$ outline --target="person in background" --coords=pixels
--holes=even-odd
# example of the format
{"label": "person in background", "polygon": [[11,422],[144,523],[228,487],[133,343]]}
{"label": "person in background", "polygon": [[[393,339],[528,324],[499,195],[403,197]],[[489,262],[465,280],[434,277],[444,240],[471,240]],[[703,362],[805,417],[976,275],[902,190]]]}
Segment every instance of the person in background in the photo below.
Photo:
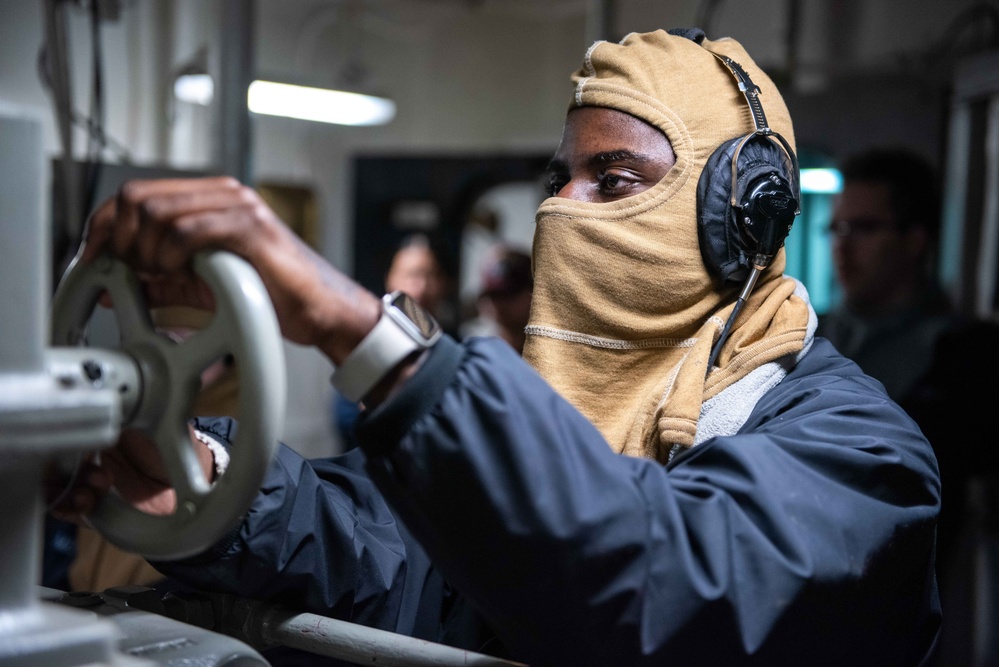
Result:
{"label": "person in background", "polygon": [[415,299],[424,309],[438,317],[448,293],[451,279],[448,269],[449,264],[444,257],[444,253],[437,243],[426,234],[416,233],[404,237],[394,255],[384,281],[386,292],[392,292],[397,290],[405,292]]}
{"label": "person in background", "polygon": [[[999,514],[999,459],[990,417],[994,407],[994,381],[999,375],[999,326],[957,313],[939,285],[935,270],[941,220],[940,175],[929,161],[904,148],[875,148],[849,157],[842,163],[843,188],[834,205],[832,224],[834,264],[843,299],[839,307],[819,320],[818,334],[827,337],[839,350],[884,385],[889,395],[915,420],[933,447],[940,467],[942,492],[937,535],[937,569],[945,609],[935,665],[972,665],[970,629],[983,622],[974,609],[988,599],[999,605],[999,595],[984,598],[988,580],[999,576],[999,567],[984,575],[974,562],[976,551],[999,536],[994,525]],[[993,627],[999,616],[984,621]]]}
{"label": "person in background", "polygon": [[484,253],[480,269],[480,292],[476,302],[478,317],[466,323],[461,330],[462,337],[477,335],[495,335],[510,344],[518,353],[522,353],[526,338],[525,329],[529,321],[533,282],[530,255],[526,252],[505,244],[495,244]]}
{"label": "person in background", "polygon": [[[451,284],[449,265],[445,253],[437,241],[422,233],[413,233],[403,238],[393,256],[384,280],[386,293],[402,291],[415,299],[419,305],[434,316],[439,318]],[[332,412],[333,422],[344,452],[357,446],[354,429],[360,410],[358,403],[346,399],[338,393],[334,393]]]}
{"label": "person in background", "polygon": [[952,307],[935,279],[934,270],[941,211],[940,182],[936,171],[928,161],[904,149],[878,149],[851,156],[842,165],[843,189],[836,199],[830,226],[836,277],[842,292],[842,305],[820,319],[817,333],[829,339],[839,351],[857,363],[867,373],[882,382],[892,399],[904,403],[921,377],[929,370],[937,338],[955,322]]}

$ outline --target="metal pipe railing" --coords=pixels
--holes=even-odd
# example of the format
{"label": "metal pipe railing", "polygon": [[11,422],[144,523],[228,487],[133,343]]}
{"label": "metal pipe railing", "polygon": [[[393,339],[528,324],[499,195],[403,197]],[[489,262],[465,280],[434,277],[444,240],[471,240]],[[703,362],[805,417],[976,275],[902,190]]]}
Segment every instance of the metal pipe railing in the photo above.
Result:
{"label": "metal pipe railing", "polygon": [[189,595],[172,593],[163,598],[162,604],[147,593],[152,590],[135,588],[133,597],[127,602],[128,606],[166,614],[178,620],[212,629],[247,643],[259,650],[284,646],[357,664],[391,667],[526,667],[524,664],[353,623],[309,613],[297,613],[288,608],[226,594]]}

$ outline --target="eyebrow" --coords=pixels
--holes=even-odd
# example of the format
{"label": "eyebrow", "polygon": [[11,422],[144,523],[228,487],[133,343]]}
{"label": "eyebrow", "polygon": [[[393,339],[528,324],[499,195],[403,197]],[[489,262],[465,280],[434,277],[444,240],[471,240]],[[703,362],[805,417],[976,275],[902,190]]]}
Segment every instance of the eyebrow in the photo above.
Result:
{"label": "eyebrow", "polygon": [[587,164],[594,166],[599,166],[618,161],[624,160],[641,163],[647,163],[651,161],[651,157],[625,149],[619,149],[612,151],[598,153],[591,157]]}
{"label": "eyebrow", "polygon": [[[625,160],[642,164],[650,163],[653,159],[649,156],[625,149],[618,149],[616,150],[608,151],[597,153],[590,157],[586,164],[589,166],[601,166],[615,162]],[[568,171],[568,165],[566,161],[558,158],[553,157],[547,165],[546,170],[549,174],[554,173],[563,173]]]}

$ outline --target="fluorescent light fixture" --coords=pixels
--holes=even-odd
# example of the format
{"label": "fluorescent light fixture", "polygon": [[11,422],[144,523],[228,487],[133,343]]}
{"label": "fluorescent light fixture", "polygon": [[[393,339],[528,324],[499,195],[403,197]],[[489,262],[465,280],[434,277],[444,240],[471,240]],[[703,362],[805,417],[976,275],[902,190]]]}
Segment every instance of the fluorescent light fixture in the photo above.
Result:
{"label": "fluorescent light fixture", "polygon": [[253,113],[294,118],[313,121],[358,126],[379,125],[389,123],[395,116],[396,106],[393,100],[362,94],[257,80],[250,85],[248,92],[248,107]]}
{"label": "fluorescent light fixture", "polygon": [[800,188],[802,193],[817,194],[838,194],[842,189],[842,177],[839,171],[835,169],[825,168],[812,168],[800,170]]}
{"label": "fluorescent light fixture", "polygon": [[184,102],[206,106],[211,104],[214,92],[214,86],[212,77],[204,72],[199,74],[184,74],[177,77],[174,82],[174,94],[177,99]]}

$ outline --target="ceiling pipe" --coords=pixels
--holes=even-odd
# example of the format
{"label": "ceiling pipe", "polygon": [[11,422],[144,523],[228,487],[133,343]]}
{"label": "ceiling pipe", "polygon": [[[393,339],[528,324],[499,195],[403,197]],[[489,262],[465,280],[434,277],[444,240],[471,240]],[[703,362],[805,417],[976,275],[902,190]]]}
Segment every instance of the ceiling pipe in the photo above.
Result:
{"label": "ceiling pipe", "polygon": [[616,23],[617,13],[617,0],[588,0],[586,19],[586,33],[587,45],[599,40],[616,41],[620,38]]}
{"label": "ceiling pipe", "polygon": [[216,135],[218,139],[216,163],[223,174],[232,176],[249,185],[252,178],[252,153],[250,119],[247,103],[248,90],[255,70],[254,55],[254,3],[243,0],[221,0],[221,43],[217,92],[218,106],[216,121]]}

